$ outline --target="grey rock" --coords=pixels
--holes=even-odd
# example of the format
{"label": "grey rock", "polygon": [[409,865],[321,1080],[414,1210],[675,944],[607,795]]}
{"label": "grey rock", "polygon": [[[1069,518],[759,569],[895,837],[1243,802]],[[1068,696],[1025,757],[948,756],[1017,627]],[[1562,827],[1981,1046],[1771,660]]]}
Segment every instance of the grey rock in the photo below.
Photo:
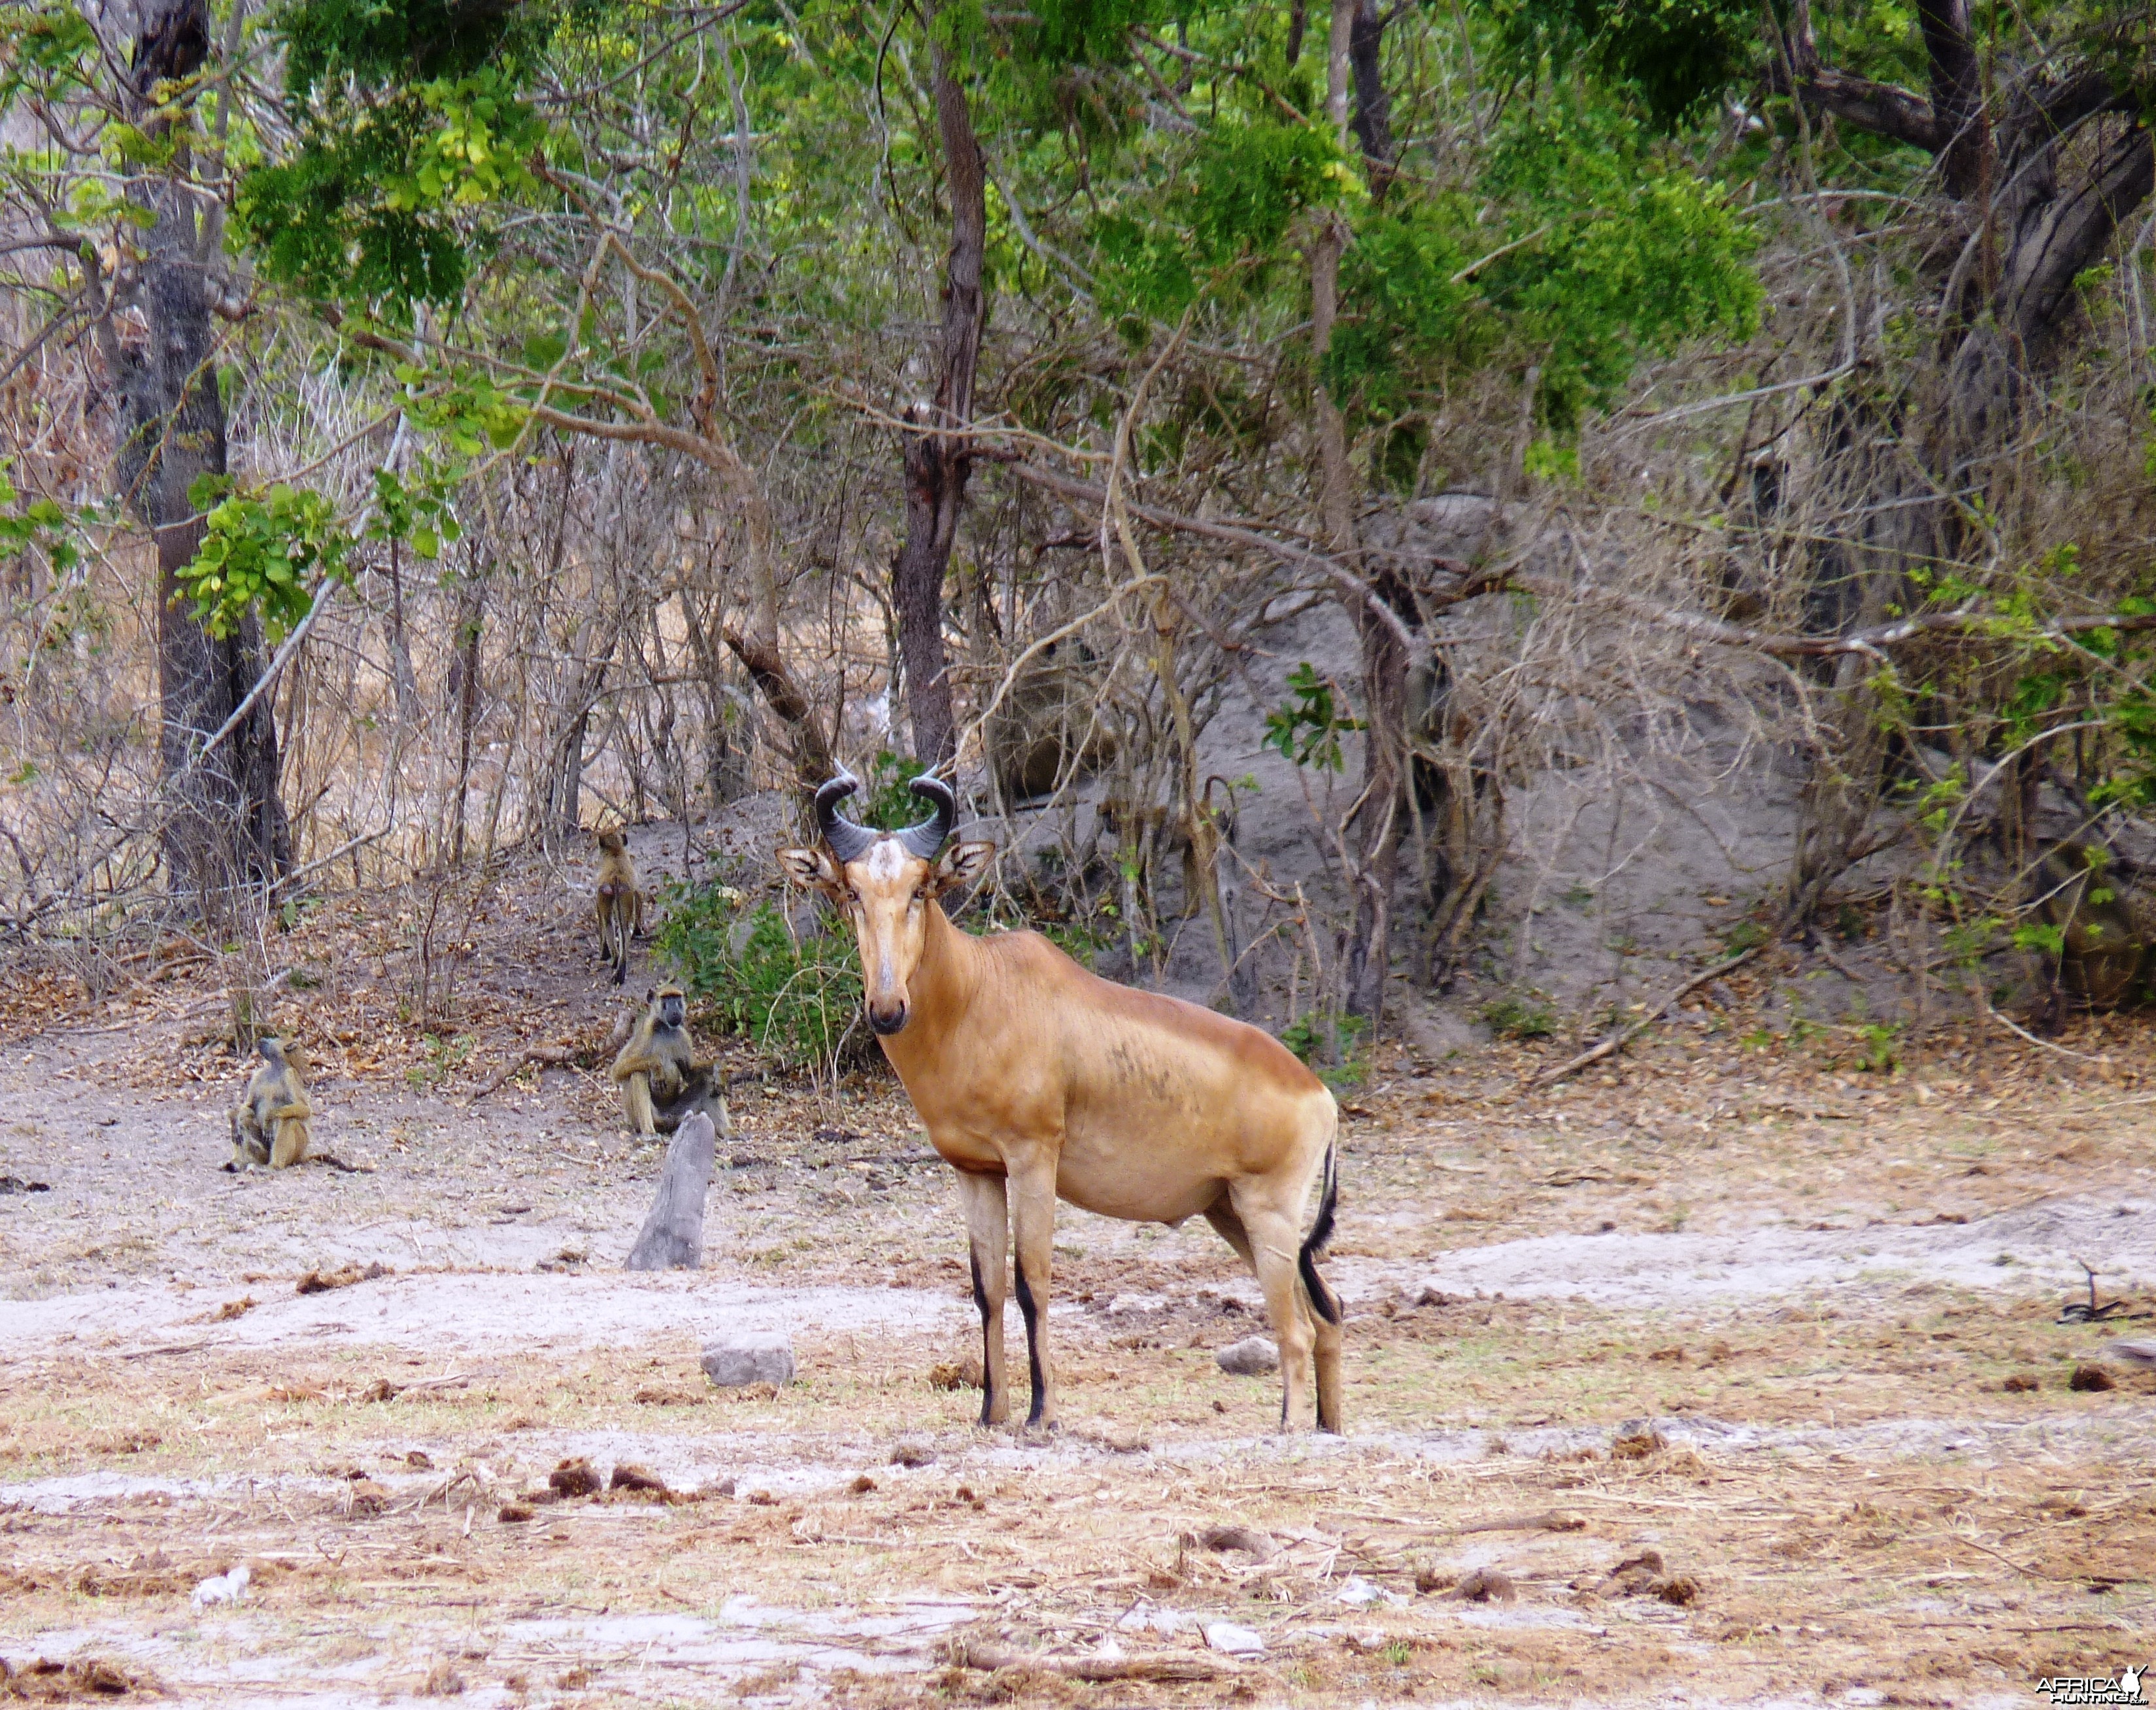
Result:
{"label": "grey rock", "polygon": [[714,1339],[705,1346],[700,1360],[703,1371],[715,1386],[731,1389],[762,1382],[782,1386],[793,1380],[797,1367],[789,1339],[782,1333],[733,1334]]}
{"label": "grey rock", "polygon": [[702,1256],[705,1207],[714,1164],[716,1132],[710,1117],[700,1112],[683,1121],[670,1143],[653,1207],[625,1265],[629,1271],[646,1271],[700,1266]]}
{"label": "grey rock", "polygon": [[2117,1339],[2104,1343],[2096,1351],[2100,1358],[2122,1363],[2156,1369],[2156,1339]]}
{"label": "grey rock", "polygon": [[1254,1630],[1229,1622],[1221,1621],[1207,1625],[1204,1630],[1208,1646],[1214,1651],[1233,1656],[1249,1656],[1262,1655],[1266,1648],[1263,1637]]}
{"label": "grey rock", "polygon": [[1277,1372],[1281,1364],[1277,1346],[1267,1338],[1252,1335],[1218,1351],[1216,1362],[1222,1371],[1236,1375],[1257,1376]]}

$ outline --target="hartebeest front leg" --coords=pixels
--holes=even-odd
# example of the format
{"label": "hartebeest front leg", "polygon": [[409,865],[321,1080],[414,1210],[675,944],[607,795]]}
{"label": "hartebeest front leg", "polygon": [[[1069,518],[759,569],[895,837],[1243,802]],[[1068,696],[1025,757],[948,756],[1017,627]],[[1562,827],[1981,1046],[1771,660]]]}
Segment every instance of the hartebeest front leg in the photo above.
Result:
{"label": "hartebeest front leg", "polygon": [[1057,1424],[1047,1334],[1056,1184],[1055,1163],[1053,1153],[1012,1163],[1009,1179],[1017,1264],[1016,1291],[1028,1338],[1032,1398],[1026,1428],[1053,1430]]}
{"label": "hartebeest front leg", "polygon": [[1007,1259],[1009,1240],[1005,1181],[1002,1177],[961,1172],[958,1177],[961,1199],[967,1220],[973,1294],[982,1319],[983,1400],[978,1423],[983,1427],[1006,1423],[1010,1409],[1005,1360],[1004,1315],[1008,1281]]}

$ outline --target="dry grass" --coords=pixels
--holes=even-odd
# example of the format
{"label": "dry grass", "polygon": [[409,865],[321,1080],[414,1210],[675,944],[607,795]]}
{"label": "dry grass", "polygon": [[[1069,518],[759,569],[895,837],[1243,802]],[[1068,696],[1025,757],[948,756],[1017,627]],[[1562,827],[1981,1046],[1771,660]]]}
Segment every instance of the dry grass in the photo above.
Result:
{"label": "dry grass", "polygon": [[[2019,1700],[2042,1674],[2114,1671],[2156,1650],[2156,1377],[2079,1393],[2069,1376],[2114,1327],[2058,1322],[2065,1287],[2039,1253],[2041,1229],[2149,1200],[2143,1032],[2112,1022],[2066,1041],[2106,1066],[1942,1033],[1894,1075],[1854,1073],[1832,1040],[1745,1042],[1749,1016],[1682,1016],[1604,1075],[1543,1096],[1520,1088],[1557,1050],[1504,1045],[1445,1066],[1388,1060],[1347,1102],[1348,1205],[1332,1268],[1351,1300],[1348,1440],[1276,1440],[1272,1383],[1222,1374],[1211,1352],[1257,1327],[1252,1287],[1209,1239],[1066,1214],[1058,1235],[1055,1333],[1066,1429],[1050,1442],[971,1429],[978,1394],[934,1379],[972,1353],[952,1192],[889,1083],[745,1091],[716,1194],[708,1288],[840,1302],[795,1333],[802,1380],[782,1391],[713,1392],[680,1320],[580,1334],[576,1313],[675,1299],[604,1275],[642,1213],[657,1153],[592,1127],[603,1109],[572,1073],[508,1087],[466,1117],[389,1071],[398,1047],[367,1035],[321,1080],[372,1173],[228,1184],[194,1139],[235,1071],[169,1021],[124,1037],[121,1085],[198,1060],[206,1108],[154,1104],[141,1146],[197,1147],[148,1208],[86,1111],[116,1074],[79,1041],[28,1036],[75,1104],[40,1110],[22,1075],[0,1083],[0,1119],[25,1115],[56,1191],[0,1203],[0,1276],[54,1311],[119,1312],[65,1337],[23,1327],[0,1343],[0,1650],[17,1670],[0,1694],[61,1696],[105,1666],[130,1694],[228,1703],[302,1687],[328,1702],[458,1693],[475,1702],[1300,1702],[1455,1696],[1630,1702],[1683,1690],[1745,1700],[1874,1689],[1906,1704]],[[403,1326],[396,1305],[514,1273],[567,1318]],[[1779,1291],[1699,1283],[1701,1242],[1804,1241],[1834,1262]],[[567,970],[539,995],[568,1038],[603,1024],[608,1000]],[[599,1479],[628,1462],[670,1487],[559,1498],[548,1475],[580,1456]],[[452,1254],[366,1275],[370,1229],[424,1227]],[[1578,1286],[1436,1287],[1449,1268],[1506,1262]],[[1204,1625],[1225,1620],[1260,1633],[1264,1654],[1235,1661],[1204,1649]],[[253,1578],[239,1607],[195,1607],[194,1587],[244,1561]],[[316,1010],[333,1034],[376,981],[363,964]],[[1114,1645],[1143,1671],[1217,1678],[1087,1680]],[[505,1057],[506,1019],[448,1087],[478,1081]],[[576,1241],[589,1261],[535,1275],[531,1257]],[[1269,1550],[1204,1545],[1223,1526],[1261,1535]],[[475,982],[472,1022],[516,1004]],[[2156,1301],[2118,1274],[2100,1284],[2143,1311]],[[1993,1266],[1990,1245],[2020,1230],[2020,1263]]]}

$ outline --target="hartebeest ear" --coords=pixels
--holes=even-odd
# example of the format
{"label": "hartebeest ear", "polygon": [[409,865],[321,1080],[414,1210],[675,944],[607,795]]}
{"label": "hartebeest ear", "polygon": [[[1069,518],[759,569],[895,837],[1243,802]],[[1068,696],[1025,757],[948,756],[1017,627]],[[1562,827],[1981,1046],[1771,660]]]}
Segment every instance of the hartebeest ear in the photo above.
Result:
{"label": "hartebeest ear", "polygon": [[835,896],[842,893],[844,881],[834,861],[825,850],[814,847],[793,847],[778,850],[777,858],[782,871],[794,883]]}
{"label": "hartebeest ear", "polygon": [[988,841],[972,841],[956,844],[942,855],[935,873],[936,889],[938,895],[973,882],[984,872],[997,848],[994,843]]}

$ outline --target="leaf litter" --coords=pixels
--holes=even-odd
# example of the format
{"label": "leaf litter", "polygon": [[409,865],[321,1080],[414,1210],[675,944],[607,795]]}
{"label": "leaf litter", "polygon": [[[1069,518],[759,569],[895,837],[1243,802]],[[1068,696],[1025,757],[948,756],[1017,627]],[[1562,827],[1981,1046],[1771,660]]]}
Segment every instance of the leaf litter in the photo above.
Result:
{"label": "leaf litter", "polygon": [[[740,1086],[736,1153],[713,1187],[711,1257],[695,1276],[620,1276],[661,1153],[621,1134],[588,1067],[613,1000],[544,959],[536,901],[481,946],[458,1024],[475,1043],[446,1074],[358,949],[379,927],[356,905],[295,950],[355,972],[309,993],[325,1130],[375,1172],[221,1177],[221,1119],[242,1067],[143,999],[134,1029],[65,1037],[8,1009],[20,1060],[0,1067],[0,1116],[37,1123],[35,1143],[0,1135],[0,1170],[53,1185],[0,1211],[0,1492],[8,1694],[114,1670],[132,1692],[234,1703],[277,1691],[560,1690],[606,1705],[739,1692],[877,1706],[1112,1692],[1117,1702],[1217,1702],[1224,1691],[1320,1703],[1440,1693],[1628,1703],[1681,1687],[1758,1699],[1893,1680],[1939,1703],[2022,1693],[2043,1674],[2114,1672],[2156,1646],[2156,1373],[2102,1353],[2115,1327],[2057,1321],[2092,1264],[2129,1312],[2156,1306],[2142,1077],[2148,1024],[2087,1019],[2067,1041],[2093,1064],[1943,1028],[1883,1076],[1794,1048],[1748,1049],[1741,1012],[1707,1032],[1679,1013],[1620,1057],[1542,1093],[1527,1086],[1560,1051],[1505,1044],[1441,1065],[1380,1055],[1343,1127],[1348,1200],[1330,1271],[1349,1305],[1348,1440],[1277,1440],[1274,1382],[1219,1372],[1213,1353],[1264,1326],[1255,1289],[1211,1237],[1060,1214],[1051,1315],[1066,1428],[1053,1440],[974,1431],[978,1363],[953,1189],[887,1080]],[[785,1389],[719,1394],[695,1369],[703,1331],[789,1327],[803,1375]],[[195,1585],[245,1564],[244,1604],[204,1608],[196,1639],[168,1636]],[[1222,1623],[1259,1635],[1262,1651],[1226,1656],[1203,1636]],[[470,1111],[453,1104],[516,1057],[521,1066]],[[234,1661],[216,1635],[244,1618],[253,1661]],[[538,965],[536,994],[486,973]],[[110,1086],[140,1095],[100,1130]],[[189,1299],[254,1301],[220,1320]],[[573,1246],[583,1275],[537,1269]]]}

